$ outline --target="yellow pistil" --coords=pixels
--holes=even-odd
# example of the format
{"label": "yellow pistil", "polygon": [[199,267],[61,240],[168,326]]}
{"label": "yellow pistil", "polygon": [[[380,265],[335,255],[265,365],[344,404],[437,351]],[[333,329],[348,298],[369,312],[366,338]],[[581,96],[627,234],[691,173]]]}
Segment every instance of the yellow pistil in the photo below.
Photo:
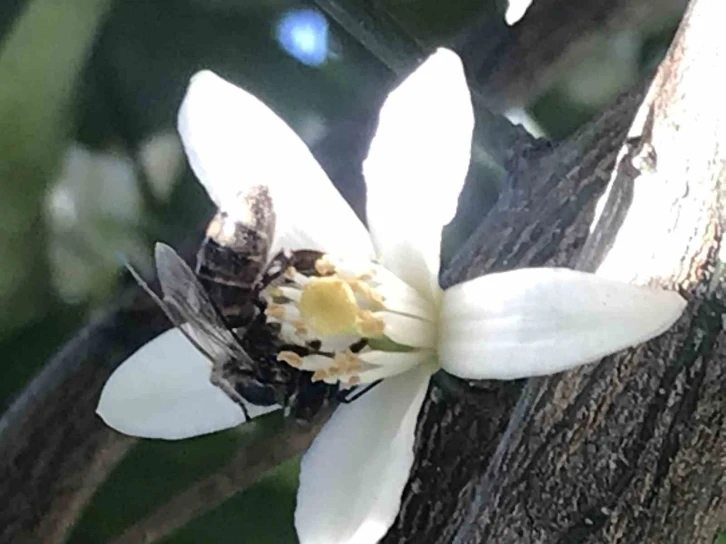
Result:
{"label": "yellow pistil", "polygon": [[310,329],[323,337],[351,331],[355,329],[359,311],[355,296],[350,286],[344,281],[335,277],[321,277],[312,279],[303,289],[301,297],[297,305],[301,316]]}

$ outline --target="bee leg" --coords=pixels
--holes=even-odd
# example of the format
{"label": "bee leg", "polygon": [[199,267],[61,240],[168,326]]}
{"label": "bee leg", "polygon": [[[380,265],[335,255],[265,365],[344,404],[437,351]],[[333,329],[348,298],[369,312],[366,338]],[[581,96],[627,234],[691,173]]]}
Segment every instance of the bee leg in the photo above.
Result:
{"label": "bee leg", "polygon": [[338,399],[340,403],[345,404],[349,404],[356,400],[371,390],[384,380],[380,379],[365,386],[362,390],[358,391],[357,388],[349,392],[341,391]]}
{"label": "bee leg", "polygon": [[260,288],[270,285],[283,275],[292,262],[292,257],[289,251],[281,250],[270,261],[258,283],[257,287]]}
{"label": "bee leg", "polygon": [[242,397],[232,386],[229,382],[221,377],[220,372],[214,370],[210,376],[210,382],[215,386],[222,390],[229,398],[239,405],[243,412],[245,417],[245,423],[251,420],[249,413],[245,405]]}

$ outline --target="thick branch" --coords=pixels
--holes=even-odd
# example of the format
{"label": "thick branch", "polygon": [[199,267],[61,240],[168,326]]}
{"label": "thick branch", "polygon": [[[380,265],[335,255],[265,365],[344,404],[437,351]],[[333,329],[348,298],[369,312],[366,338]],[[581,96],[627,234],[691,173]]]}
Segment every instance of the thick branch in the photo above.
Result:
{"label": "thick branch", "polygon": [[145,297],[140,299],[130,292],[121,298],[118,307],[94,320],[61,351],[30,384],[0,420],[0,505],[0,542],[12,542],[39,530],[34,538],[49,542],[60,542],[85,502],[132,441],[126,437],[110,431],[95,415],[95,408],[101,387],[114,367],[144,343],[168,326],[162,315]]}
{"label": "thick branch", "polygon": [[254,484],[272,469],[307,449],[314,437],[328,418],[320,416],[312,427],[290,423],[276,435],[244,448],[224,467],[210,476],[193,484],[158,508],[150,515],[125,531],[122,536],[114,540],[111,544],[146,544],[160,541],[185,525],[190,521],[217,507],[240,491]]}
{"label": "thick branch", "polygon": [[[399,520],[386,541],[411,542],[710,542],[726,518],[723,496],[726,492],[726,389],[726,364],[722,317],[726,309],[721,259],[721,186],[726,158],[721,143],[726,137],[726,111],[720,94],[709,81],[714,67],[724,63],[719,30],[725,7],[716,0],[695,0],[637,118],[631,136],[642,135],[636,146],[657,158],[654,174],[631,161],[641,155],[629,147],[621,156],[632,163],[619,168],[619,183],[630,183],[630,198],[611,198],[610,205],[630,206],[623,219],[612,222],[613,232],[602,234],[604,249],[611,247],[598,272],[624,281],[651,282],[682,288],[691,301],[687,313],[668,335],[582,370],[528,382],[496,449],[491,445],[494,438],[478,431],[486,422],[461,409],[465,402],[433,396],[427,403],[436,405],[438,422],[428,415],[419,422],[419,456]],[[539,208],[522,192],[505,204],[515,215],[508,221],[488,219],[479,236],[505,234],[501,248],[475,254],[475,269],[451,272],[452,281],[479,271],[525,264],[524,256],[550,256],[552,262],[571,263],[583,238],[568,231],[571,204],[591,211],[597,191],[584,195],[587,185],[573,184],[567,192],[554,191],[568,183],[566,178],[555,184]],[[425,485],[436,477],[441,466],[456,477],[435,489]],[[452,419],[470,433],[446,433]],[[582,162],[579,176],[595,167]],[[601,217],[617,217],[611,209]],[[643,128],[650,114],[652,126]]]}
{"label": "thick branch", "polygon": [[[511,165],[511,183],[500,200],[484,219],[480,227],[452,261],[442,277],[442,285],[447,286],[491,272],[527,266],[564,265],[572,261],[584,243],[593,217],[596,199],[603,191],[642,95],[637,92],[623,98],[599,119],[559,146],[534,150]],[[469,484],[486,469],[508,424],[511,413],[520,397],[524,381],[465,383],[441,373],[435,379],[421,413],[417,431],[417,457],[405,492],[401,512],[384,542],[451,542],[452,533],[462,522],[467,506],[476,498]]]}

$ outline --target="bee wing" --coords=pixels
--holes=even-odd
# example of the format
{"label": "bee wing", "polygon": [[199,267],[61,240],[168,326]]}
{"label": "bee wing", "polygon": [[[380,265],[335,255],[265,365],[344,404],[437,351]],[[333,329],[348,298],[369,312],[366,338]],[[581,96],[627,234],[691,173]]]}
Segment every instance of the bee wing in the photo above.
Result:
{"label": "bee wing", "polygon": [[157,242],[155,250],[156,267],[163,294],[163,301],[171,311],[170,319],[187,335],[192,343],[216,363],[232,359],[241,364],[253,366],[253,361],[240,345],[237,339],[223,321],[213,303],[191,269],[171,247]]}

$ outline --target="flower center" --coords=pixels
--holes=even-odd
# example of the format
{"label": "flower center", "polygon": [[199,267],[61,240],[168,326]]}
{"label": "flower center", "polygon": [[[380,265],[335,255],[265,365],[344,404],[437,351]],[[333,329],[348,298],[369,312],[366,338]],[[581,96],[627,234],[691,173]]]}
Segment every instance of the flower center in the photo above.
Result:
{"label": "flower center", "polygon": [[311,330],[321,336],[330,336],[355,330],[359,309],[352,289],[346,282],[339,278],[333,277],[312,278],[309,283],[303,287],[301,296],[298,305],[301,317]]}
{"label": "flower center", "polygon": [[285,350],[278,353],[278,359],[298,368],[313,372],[313,379],[346,385],[371,382],[406,371],[418,364],[435,359],[436,312],[428,300],[384,267],[374,262],[354,263],[334,259],[326,255],[316,259],[312,273],[306,274],[290,266],[280,279],[262,292],[268,304],[266,312],[268,322],[280,324],[280,335],[285,342],[304,347],[310,355],[301,356],[294,352]]}

